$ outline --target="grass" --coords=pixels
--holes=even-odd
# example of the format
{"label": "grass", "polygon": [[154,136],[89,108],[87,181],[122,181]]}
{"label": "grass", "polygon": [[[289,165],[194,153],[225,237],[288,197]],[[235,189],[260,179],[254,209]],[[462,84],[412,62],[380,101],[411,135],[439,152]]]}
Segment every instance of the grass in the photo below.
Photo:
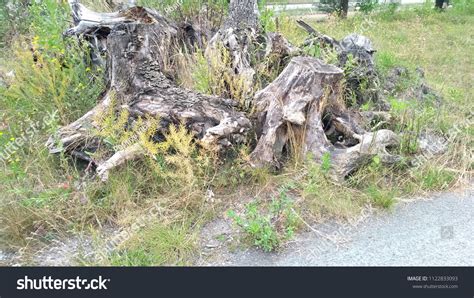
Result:
{"label": "grass", "polygon": [[309,160],[306,161],[302,177],[297,183],[297,187],[299,194],[304,200],[302,209],[307,210],[306,217],[319,221],[329,218],[336,218],[342,220],[350,219],[360,211],[367,199],[362,192],[333,182],[331,178],[326,176],[331,166],[329,161],[323,157],[323,161],[321,165]]}
{"label": "grass", "polygon": [[[147,141],[147,132],[131,128],[124,129],[120,116],[104,115],[103,128],[98,134],[106,134],[111,145],[121,144],[133,135],[147,148],[149,158],[136,162],[130,162],[112,173],[107,184],[96,180],[84,172],[85,165],[78,164],[63,156],[51,156],[44,146],[48,136],[60,126],[72,121],[94,106],[103,88],[102,70],[91,68],[84,47],[77,41],[62,38],[61,32],[70,25],[67,5],[47,0],[31,7],[29,22],[15,27],[2,17],[0,35],[3,41],[0,68],[1,76],[13,70],[14,79],[6,79],[6,86],[0,86],[0,147],[3,153],[9,147],[8,156],[0,166],[0,190],[3,194],[0,200],[0,249],[26,249],[31,251],[56,239],[89,231],[99,233],[106,228],[127,229],[140,222],[141,228],[133,231],[131,238],[119,243],[118,250],[107,256],[105,265],[186,265],[191,263],[196,251],[198,233],[203,224],[230,209],[235,210],[232,216],[249,241],[265,250],[274,250],[287,241],[301,224],[293,215],[309,221],[321,221],[329,218],[348,219],[356,215],[368,204],[384,209],[393,207],[397,197],[415,193],[450,189],[461,178],[470,177],[473,165],[468,153],[472,145],[472,118],[474,86],[472,82],[474,65],[474,35],[467,29],[474,26],[474,6],[465,0],[463,10],[457,6],[441,14],[424,7],[395,12],[378,11],[343,20],[330,19],[325,22],[314,22],[315,29],[339,39],[354,31],[371,37],[377,50],[376,61],[380,72],[385,75],[393,66],[405,66],[412,72],[418,67],[424,68],[427,82],[444,97],[443,105],[437,108],[431,102],[412,104],[395,97],[391,99],[393,123],[388,124],[392,130],[409,132],[398,150],[403,156],[403,161],[387,169],[377,158],[341,185],[326,177],[332,163],[327,155],[319,165],[313,162],[289,164],[283,173],[275,174],[265,169],[253,170],[246,163],[251,146],[243,146],[218,159],[197,148],[183,128],[178,126],[170,131],[167,142],[158,146]],[[207,93],[234,92],[233,97],[241,96],[237,82],[232,90],[220,88],[214,71],[201,55],[189,60],[192,65],[189,78],[181,83]],[[427,127],[449,137],[448,151],[416,167],[408,166],[419,148],[414,136]],[[276,29],[295,44],[300,44],[307,36],[289,16],[279,15],[278,27],[269,12],[264,21],[266,28]],[[184,7],[174,17],[178,19],[193,9]],[[16,36],[17,43],[5,45],[6,36]],[[159,210],[159,217],[147,216],[152,208]],[[414,82],[408,77],[401,90]],[[16,13],[0,8],[0,15]],[[291,189],[280,191],[282,185],[292,185]],[[98,7],[106,2],[93,1]],[[24,14],[16,12],[17,21]],[[162,4],[148,1],[150,6]],[[11,146],[21,139],[23,144]],[[208,196],[210,189],[216,197]],[[239,209],[238,204],[247,205]]]}
{"label": "grass", "polygon": [[189,261],[194,253],[197,243],[196,234],[186,226],[166,226],[158,223],[140,231],[122,247],[112,254],[107,261],[111,266],[149,266],[182,265],[189,265]]}

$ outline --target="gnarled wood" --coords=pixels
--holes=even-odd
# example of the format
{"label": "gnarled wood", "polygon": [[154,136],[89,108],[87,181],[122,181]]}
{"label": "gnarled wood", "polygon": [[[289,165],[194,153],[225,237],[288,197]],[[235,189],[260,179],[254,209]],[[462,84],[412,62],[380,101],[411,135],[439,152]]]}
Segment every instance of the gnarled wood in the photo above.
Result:
{"label": "gnarled wood", "polygon": [[[398,157],[389,154],[387,148],[398,144],[398,137],[389,130],[366,132],[364,123],[378,116],[362,114],[346,108],[343,98],[343,85],[344,72],[340,68],[309,57],[295,57],[274,82],[256,94],[254,101],[258,114],[257,124],[253,125],[244,113],[238,110],[233,100],[201,94],[178,87],[174,81],[173,56],[180,47],[191,47],[193,40],[185,40],[191,24],[178,26],[164,18],[157,12],[146,8],[134,7],[114,13],[103,14],[90,11],[76,1],[70,0],[76,27],[67,31],[67,35],[85,35],[97,50],[106,52],[107,89],[98,105],[75,122],[59,130],[57,134],[51,137],[47,144],[52,153],[65,152],[96,164],[99,176],[106,181],[110,170],[126,161],[144,155],[144,150],[135,142],[109,153],[103,160],[96,160],[86,153],[99,149],[103,142],[92,131],[99,129],[98,116],[110,110],[112,103],[116,112],[120,109],[127,109],[129,117],[127,125],[133,125],[137,118],[156,117],[161,121],[153,140],[158,141],[166,134],[169,125],[184,123],[203,147],[216,150],[246,141],[248,131],[255,127],[259,138],[257,146],[251,155],[251,163],[255,166],[281,166],[285,151],[304,156],[310,155],[318,162],[327,154],[331,159],[331,172],[336,179],[342,179],[358,169],[375,155],[380,155],[383,162],[394,163]],[[257,60],[271,56],[281,60],[301,51],[287,42],[281,35],[273,33],[261,34],[258,24],[258,13],[255,0],[232,0],[229,18],[210,42],[206,52],[208,56],[222,44],[230,53],[232,61],[232,72],[247,81],[243,87],[249,92],[253,87],[255,72],[251,63],[251,51]],[[352,54],[365,69],[373,69],[372,49],[369,39],[351,34],[340,42],[320,34],[306,24],[300,22],[318,41],[328,44],[337,50],[343,66],[348,54]]]}
{"label": "gnarled wood", "polygon": [[[384,100],[380,91],[380,80],[375,68],[374,53],[376,52],[370,39],[364,36],[356,34],[350,34],[339,41],[331,37],[320,33],[304,21],[300,20],[297,23],[311,35],[304,43],[304,46],[310,46],[317,43],[323,46],[333,48],[337,54],[339,62],[336,64],[341,68],[346,69],[345,78],[346,79],[347,97],[354,97],[356,104],[361,105],[371,101],[380,110],[388,110],[390,105]],[[345,67],[350,60],[351,62],[350,67]]]}
{"label": "gnarled wood", "polygon": [[[263,127],[260,139],[255,150],[251,155],[251,161],[254,166],[263,166],[267,165],[279,167],[285,147],[291,150],[299,150],[304,157],[310,154],[318,163],[326,153],[331,157],[332,174],[337,179],[342,179],[355,171],[376,155],[381,155],[383,162],[393,162],[398,160],[387,152],[387,147],[394,146],[398,143],[397,137],[392,131],[384,130],[373,133],[366,132],[358,123],[359,114],[347,110],[342,100],[342,88],[343,71],[335,66],[326,64],[317,59],[308,57],[295,57],[278,78],[266,88],[258,93],[255,98]],[[336,132],[339,137],[331,142],[327,136],[330,127]],[[295,141],[299,144],[289,144]]]}
{"label": "gnarled wood", "polygon": [[[116,109],[128,109],[130,116],[129,122],[133,123],[139,116],[159,116],[161,126],[156,134],[163,134],[171,124],[184,124],[204,146],[216,150],[237,142],[244,141],[251,124],[245,114],[236,110],[232,100],[205,95],[178,87],[167,74],[173,52],[180,44],[178,28],[154,11],[138,7],[134,7],[117,13],[103,14],[92,12],[74,1],[71,6],[74,11],[76,27],[68,31],[68,34],[98,34],[97,38],[104,39],[107,52],[107,91],[101,101],[95,108],[73,123],[60,129],[56,135],[51,137],[47,145],[52,153],[63,151],[67,153],[78,152],[95,151],[101,142],[92,134],[93,129],[98,129],[99,124],[95,122],[99,115],[108,109],[113,102]],[[136,156],[141,152],[132,146],[133,150],[118,152],[107,161],[94,160],[103,178],[107,178],[107,173],[113,166],[121,163],[120,157]]]}

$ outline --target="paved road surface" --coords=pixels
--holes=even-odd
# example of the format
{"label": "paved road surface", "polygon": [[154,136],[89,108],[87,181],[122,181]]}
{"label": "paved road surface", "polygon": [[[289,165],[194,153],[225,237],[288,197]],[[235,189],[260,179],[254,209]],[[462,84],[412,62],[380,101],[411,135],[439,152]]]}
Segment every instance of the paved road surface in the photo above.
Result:
{"label": "paved road surface", "polygon": [[329,224],[316,228],[323,233],[309,232],[301,235],[283,251],[277,254],[267,254],[251,248],[247,251],[227,252],[216,258],[212,265],[255,266],[474,266],[474,222],[473,218],[474,204],[474,190],[467,190],[456,193],[442,194],[434,197],[429,200],[419,200],[407,203],[399,203],[392,212],[372,215],[357,227]]}

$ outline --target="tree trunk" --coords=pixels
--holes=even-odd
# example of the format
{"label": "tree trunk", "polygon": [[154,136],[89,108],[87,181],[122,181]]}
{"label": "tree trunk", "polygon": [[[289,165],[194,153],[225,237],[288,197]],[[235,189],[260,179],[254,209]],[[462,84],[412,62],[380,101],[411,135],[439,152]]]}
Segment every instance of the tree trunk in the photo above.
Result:
{"label": "tree trunk", "polygon": [[339,16],[342,18],[346,18],[348,14],[349,4],[349,0],[340,0],[339,12]]}
{"label": "tree trunk", "polygon": [[257,0],[231,0],[229,8],[229,12],[228,16],[220,30],[216,33],[210,41],[206,50],[206,56],[210,59],[221,56],[220,52],[224,49],[229,52],[232,62],[230,75],[234,80],[242,83],[242,89],[246,90],[244,97],[251,93],[254,83],[255,71],[251,64],[251,57],[253,50],[252,48],[256,43],[257,38],[260,32],[259,16]]}
{"label": "tree trunk", "polygon": [[443,9],[444,7],[443,8],[445,1],[446,0],[436,0],[435,3],[435,7],[439,9]]}
{"label": "tree trunk", "polygon": [[228,29],[230,28],[243,30],[244,29],[255,29],[259,28],[259,13],[257,0],[231,0],[229,8],[229,14],[224,24],[223,29]]}
{"label": "tree trunk", "polygon": [[[299,51],[280,34],[264,32],[260,24],[257,0],[231,0],[229,10],[229,14],[223,25],[210,41],[206,50],[206,56],[210,59],[221,56],[219,52],[224,49],[228,52],[232,62],[229,66],[229,75],[233,81],[238,83],[243,91],[241,97],[247,99],[251,99],[256,91],[255,86],[256,67],[266,59],[271,56],[273,61],[278,61],[278,64],[283,63],[283,59]],[[249,101],[246,106],[253,104]]]}

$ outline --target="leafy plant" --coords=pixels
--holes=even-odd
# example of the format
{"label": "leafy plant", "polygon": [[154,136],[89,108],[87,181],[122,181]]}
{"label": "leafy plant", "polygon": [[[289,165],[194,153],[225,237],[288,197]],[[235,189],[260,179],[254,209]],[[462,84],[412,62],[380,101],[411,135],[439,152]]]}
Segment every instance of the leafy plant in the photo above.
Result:
{"label": "leafy plant", "polygon": [[45,0],[32,2],[30,10],[32,38],[19,38],[18,42],[13,43],[9,52],[11,59],[5,63],[15,76],[8,88],[0,89],[0,105],[10,111],[9,117],[15,119],[14,123],[24,122],[28,119],[38,121],[48,114],[57,111],[62,124],[66,124],[80,116],[93,106],[99,94],[102,90],[102,70],[92,71],[87,47],[82,45],[80,41],[73,39],[63,39],[62,33],[68,26],[67,20],[68,16],[65,3],[58,4],[56,0]]}
{"label": "leafy plant", "polygon": [[192,77],[194,80],[194,84],[193,88],[203,93],[222,96],[223,97],[229,97],[236,100],[244,109],[247,105],[246,101],[253,91],[253,86],[250,86],[243,76],[235,74],[232,70],[232,58],[228,49],[226,49],[224,45],[220,44],[211,50],[211,54],[206,56],[205,58],[204,53],[198,51],[195,55],[194,62],[195,64],[191,66],[192,70]]}
{"label": "leafy plant", "polygon": [[321,170],[324,175],[327,175],[329,172],[331,168],[331,155],[329,152],[325,152],[327,153],[324,153],[321,159]]}
{"label": "leafy plant", "polygon": [[25,0],[21,1],[9,1],[3,0],[0,4],[0,48],[7,46],[10,42],[13,39],[20,34],[27,32],[30,22],[28,15],[28,1]]}
{"label": "leafy plant", "polygon": [[244,215],[240,216],[230,209],[228,216],[246,233],[248,238],[252,241],[254,245],[268,252],[273,251],[279,247],[283,241],[290,239],[298,226],[298,218],[295,213],[294,208],[294,202],[288,197],[286,189],[281,189],[278,198],[273,198],[270,204],[266,209],[261,203],[255,202],[247,204]]}

